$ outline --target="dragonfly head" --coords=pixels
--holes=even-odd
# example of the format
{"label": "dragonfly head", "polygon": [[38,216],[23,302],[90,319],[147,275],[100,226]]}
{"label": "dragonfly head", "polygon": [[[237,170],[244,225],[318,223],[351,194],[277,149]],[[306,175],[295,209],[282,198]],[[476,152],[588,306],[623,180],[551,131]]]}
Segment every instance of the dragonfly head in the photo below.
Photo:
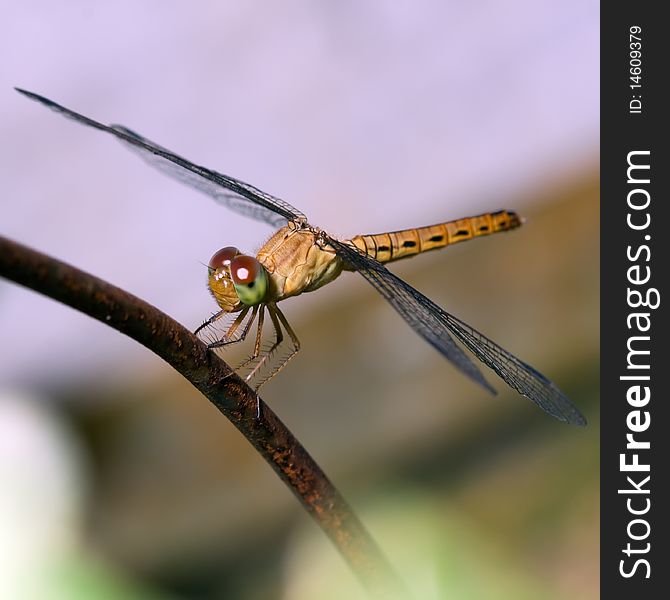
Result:
{"label": "dragonfly head", "polygon": [[238,310],[244,305],[254,305],[262,303],[266,297],[268,286],[267,272],[257,259],[251,256],[243,255],[236,247],[225,247],[215,253],[210,260],[208,267],[208,285],[215,299],[221,308],[227,312],[234,312]]}

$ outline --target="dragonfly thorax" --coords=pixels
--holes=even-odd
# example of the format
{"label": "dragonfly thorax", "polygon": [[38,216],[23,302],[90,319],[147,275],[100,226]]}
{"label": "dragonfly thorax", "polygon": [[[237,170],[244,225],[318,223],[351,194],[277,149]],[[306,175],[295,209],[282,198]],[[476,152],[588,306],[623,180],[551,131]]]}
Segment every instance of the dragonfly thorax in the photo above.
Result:
{"label": "dragonfly thorax", "polygon": [[336,279],[342,271],[343,264],[333,249],[325,246],[318,230],[310,227],[296,228],[289,225],[278,230],[263,246],[258,252],[257,259],[267,272],[270,279],[268,295],[271,301],[278,301],[307,292],[313,291]]}

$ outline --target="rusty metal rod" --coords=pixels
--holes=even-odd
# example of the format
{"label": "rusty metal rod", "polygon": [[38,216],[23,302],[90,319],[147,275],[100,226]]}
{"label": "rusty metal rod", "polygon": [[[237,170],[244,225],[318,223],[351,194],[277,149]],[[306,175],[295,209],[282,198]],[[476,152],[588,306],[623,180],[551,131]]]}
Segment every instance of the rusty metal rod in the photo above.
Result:
{"label": "rusty metal rod", "polygon": [[158,355],[182,375],[217,407],[247,439],[297,497],[305,509],[328,536],[357,576],[370,591],[400,596],[402,588],[397,575],[358,518],[312,457],[274,413],[231,368],[188,330],[150,304],[94,276],[39,252],[0,236],[0,275],[69,306],[92,317],[130,337]]}

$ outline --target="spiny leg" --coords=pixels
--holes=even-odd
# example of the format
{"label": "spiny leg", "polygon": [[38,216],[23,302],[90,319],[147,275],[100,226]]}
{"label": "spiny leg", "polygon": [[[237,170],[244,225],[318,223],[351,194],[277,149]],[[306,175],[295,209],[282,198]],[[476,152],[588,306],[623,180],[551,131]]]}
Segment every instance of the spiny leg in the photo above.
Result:
{"label": "spiny leg", "polygon": [[237,371],[245,367],[257,359],[260,353],[262,337],[262,333],[264,321],[265,305],[261,305],[259,315],[256,338],[253,353],[236,368],[236,372]]}
{"label": "spiny leg", "polygon": [[214,349],[240,342],[245,339],[256,317],[258,307],[254,305],[251,317],[247,321],[238,337],[234,338],[233,337],[248,313],[251,307],[247,306],[240,311],[240,315],[235,319],[221,339],[208,345],[208,349]]}
{"label": "spiny leg", "polygon": [[268,379],[272,377],[285,367],[285,365],[300,351],[300,341],[288,322],[286,318],[276,305],[273,307],[290,338],[293,344],[293,347],[289,354],[284,358],[282,363],[272,373],[268,378]]}
{"label": "spiny leg", "polygon": [[[245,381],[249,382],[253,378],[260,368],[276,350],[283,341],[283,335],[279,321],[274,310],[275,306],[268,304],[267,308],[275,330],[275,342],[265,351],[260,356],[253,368],[246,377]],[[255,388],[256,390],[269,378],[266,378],[259,383]],[[257,342],[260,348],[260,334],[257,338]]]}
{"label": "spiny leg", "polygon": [[[248,383],[259,374],[261,367],[267,364],[284,341],[283,325],[292,343],[291,352],[274,366],[271,366],[269,372],[254,386],[257,391],[262,384],[274,377],[299,350],[300,346],[299,340],[283,314],[275,304],[253,306],[251,317],[244,323],[245,319],[252,307],[246,306],[230,325],[221,339],[207,345],[211,349],[227,346],[245,340],[254,322],[258,316],[257,332],[252,354],[234,370],[238,371],[252,364],[252,368],[245,379]],[[266,307],[272,321],[275,333],[275,340],[265,351],[261,350],[263,335],[264,318]],[[198,332],[227,314],[223,310],[211,317],[195,331]],[[242,331],[238,334],[239,328],[244,324]]]}
{"label": "spiny leg", "polygon": [[225,311],[221,310],[210,317],[206,320],[194,331],[194,335],[198,335],[199,332],[205,328],[213,324],[214,322],[228,314],[230,314]]}
{"label": "spiny leg", "polygon": [[300,342],[282,312],[274,305],[268,305],[268,311],[270,315],[277,334],[277,339],[275,343],[265,354],[254,370],[256,375],[261,365],[271,358],[283,341],[282,324],[290,338],[292,343],[292,347],[288,355],[281,357],[273,366],[271,362],[268,372],[254,385],[257,391],[262,385],[273,377],[293,358],[300,348]]}
{"label": "spiny leg", "polygon": [[[251,356],[238,367],[236,371],[253,361],[256,360],[260,352],[262,339],[262,334],[264,321],[265,305],[261,305],[260,308],[256,339],[255,341],[254,350]],[[256,420],[260,420],[261,416],[261,402],[260,397],[256,393]]]}

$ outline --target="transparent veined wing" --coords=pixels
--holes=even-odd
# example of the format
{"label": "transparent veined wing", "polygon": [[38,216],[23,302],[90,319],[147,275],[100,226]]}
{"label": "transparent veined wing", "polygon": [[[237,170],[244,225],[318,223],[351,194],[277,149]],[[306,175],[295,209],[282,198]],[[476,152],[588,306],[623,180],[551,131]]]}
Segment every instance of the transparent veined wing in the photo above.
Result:
{"label": "transparent veined wing", "polygon": [[79,123],[111,134],[131,148],[150,164],[162,172],[210,196],[228,208],[247,217],[266,222],[276,227],[283,226],[289,221],[303,224],[307,222],[305,215],[284,201],[268,194],[247,183],[195,164],[138,134],[127,128],[117,125],[108,126],[73,111],[37,94],[16,88],[18,92]]}
{"label": "transparent veined wing", "polygon": [[530,399],[547,413],[562,421],[582,426],[587,423],[580,412],[557,386],[534,368],[522,361],[470,326],[445,311],[421,293],[392,273],[376,260],[354,247],[326,236],[327,243],[331,245],[342,259],[362,275],[393,307],[414,330],[440,352],[460,370],[489,391],[494,391],[471,360],[456,344],[452,335],[473,353],[480,361],[493,370],[512,388]]}
{"label": "transparent veined wing", "polygon": [[[227,208],[246,217],[265,222],[276,228],[286,225],[288,220],[304,223],[307,219],[301,212],[279,198],[274,197],[243,181],[207,169],[206,177],[202,174],[203,167],[198,167],[199,172],[186,168],[163,155],[152,152],[147,148],[157,148],[170,155],[175,156],[173,153],[122,125],[111,125],[113,129],[137,140],[141,145],[128,142],[126,137],[120,138],[132,151],[136,153],[151,166],[163,173],[184,184],[208,195]],[[249,195],[241,195],[240,190],[245,190]],[[238,191],[233,191],[232,185],[235,185]],[[190,162],[180,157],[186,163]]]}

